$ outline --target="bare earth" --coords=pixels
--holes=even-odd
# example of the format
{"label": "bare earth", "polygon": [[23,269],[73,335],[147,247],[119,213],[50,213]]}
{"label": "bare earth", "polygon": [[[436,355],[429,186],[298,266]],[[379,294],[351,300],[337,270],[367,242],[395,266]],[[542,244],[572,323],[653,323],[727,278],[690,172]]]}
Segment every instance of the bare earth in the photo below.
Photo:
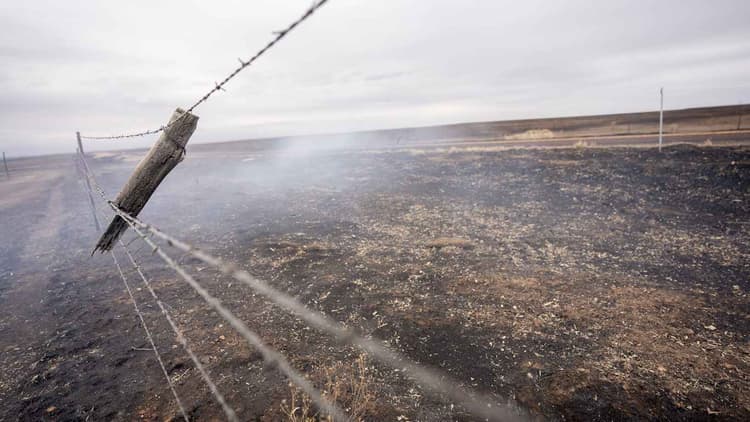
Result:
{"label": "bare earth", "polygon": [[[749,420],[750,410],[750,147],[670,146],[661,153],[648,148],[467,149],[455,150],[403,148],[397,151],[355,151],[265,150],[246,143],[196,148],[168,178],[141,215],[144,220],[241,266],[308,304],[422,362],[445,371],[475,389],[514,400],[536,418],[558,420]],[[175,404],[146,340],[110,255],[89,256],[96,238],[86,197],[69,155],[11,161],[11,179],[0,182],[0,420],[160,420],[178,417]],[[167,248],[202,283],[298,368],[365,421],[474,420],[442,398],[429,396],[403,376],[344,347],[200,263]],[[291,420],[290,409],[305,401],[175,275],[137,241],[131,246],[219,387],[243,420]],[[176,386],[193,419],[221,420],[224,416],[134,272],[126,273]],[[138,152],[93,156],[90,163],[105,189],[113,196],[133,169]]]}

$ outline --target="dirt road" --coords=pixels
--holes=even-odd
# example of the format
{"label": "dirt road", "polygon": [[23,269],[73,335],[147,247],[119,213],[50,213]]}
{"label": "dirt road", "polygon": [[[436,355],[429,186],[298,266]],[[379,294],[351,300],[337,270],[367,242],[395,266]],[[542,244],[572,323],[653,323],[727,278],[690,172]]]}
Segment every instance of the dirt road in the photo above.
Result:
{"label": "dirt road", "polygon": [[[0,187],[2,198],[2,219],[0,223],[3,238],[0,279],[0,381],[1,420],[82,420],[95,416],[98,421],[119,417],[129,419],[137,412],[149,385],[158,385],[159,378],[151,376],[154,368],[146,356],[131,352],[128,345],[143,343],[142,336],[131,316],[133,306],[125,301],[108,257],[89,257],[90,243],[96,234],[70,157],[50,157],[14,160],[11,180]],[[138,369],[129,369],[135,361]],[[111,372],[119,370],[114,380]]]}
{"label": "dirt road", "polygon": [[[429,148],[489,148],[493,147],[502,148],[550,148],[593,147],[651,147],[658,146],[658,134],[648,135],[579,136],[546,138],[510,139],[493,138],[483,139],[461,139],[434,141],[406,142],[392,143],[382,146],[390,149]],[[701,132],[685,134],[663,134],[663,146],[687,144],[702,145],[733,146],[750,144],[750,130],[743,130],[739,131],[709,132]]]}

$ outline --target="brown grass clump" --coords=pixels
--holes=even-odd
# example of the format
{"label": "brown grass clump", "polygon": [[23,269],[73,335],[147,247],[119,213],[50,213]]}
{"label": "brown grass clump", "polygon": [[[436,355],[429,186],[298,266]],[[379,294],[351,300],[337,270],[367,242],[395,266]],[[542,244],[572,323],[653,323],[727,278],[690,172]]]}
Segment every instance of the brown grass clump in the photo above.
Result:
{"label": "brown grass clump", "polygon": [[440,237],[426,243],[427,248],[435,248],[439,249],[447,247],[454,247],[462,249],[470,249],[474,247],[474,244],[469,240],[463,238],[453,237]]}
{"label": "brown grass clump", "polygon": [[[366,356],[362,354],[350,365],[338,361],[332,365],[319,368],[314,377],[319,379],[324,385],[324,395],[327,399],[340,405],[353,421],[362,421],[369,416],[373,416],[376,409],[376,397],[374,389],[374,381],[370,372]],[[309,397],[296,386],[290,383],[290,399],[282,401],[280,408],[281,412],[288,422],[315,422],[320,421],[333,422],[333,418],[329,415],[321,416],[314,407]]]}
{"label": "brown grass clump", "polygon": [[288,401],[286,400],[282,401],[280,409],[287,421],[292,422],[315,422],[317,414],[313,409],[310,397],[301,392],[298,387],[290,383],[290,389],[291,397]]}

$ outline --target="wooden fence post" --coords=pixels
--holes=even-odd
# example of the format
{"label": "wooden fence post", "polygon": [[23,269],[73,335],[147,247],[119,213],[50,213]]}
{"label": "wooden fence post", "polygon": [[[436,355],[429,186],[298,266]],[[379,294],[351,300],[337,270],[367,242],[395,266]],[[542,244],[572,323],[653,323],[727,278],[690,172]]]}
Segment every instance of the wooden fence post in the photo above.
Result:
{"label": "wooden fence post", "polygon": [[[178,108],[171,117],[168,125],[159,138],[139,164],[113,202],[117,206],[130,215],[137,216],[161,182],[168,174],[184,157],[186,145],[197,126],[198,117]],[[111,249],[116,241],[129,225],[119,216],[115,216],[105,232],[98,241],[94,251],[99,250],[103,252]]]}
{"label": "wooden fence post", "polygon": [[76,134],[77,138],[78,150],[81,154],[85,156],[85,153],[83,148],[81,139],[80,132],[77,131]]}

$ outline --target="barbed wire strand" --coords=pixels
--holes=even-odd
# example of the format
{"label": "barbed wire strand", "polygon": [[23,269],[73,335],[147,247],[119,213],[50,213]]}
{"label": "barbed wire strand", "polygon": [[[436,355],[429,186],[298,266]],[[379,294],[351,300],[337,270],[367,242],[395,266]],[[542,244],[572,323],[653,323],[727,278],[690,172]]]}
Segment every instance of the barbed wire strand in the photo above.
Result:
{"label": "barbed wire strand", "polygon": [[165,130],[175,124],[181,119],[193,111],[201,104],[207,100],[211,95],[220,90],[224,90],[223,86],[227,83],[239,73],[249,66],[286,36],[290,32],[315,13],[321,7],[329,0],[318,0],[310,7],[302,15],[283,30],[275,32],[276,36],[247,61],[240,60],[240,65],[223,80],[217,84],[188,108],[185,113],[173,121],[157,129],[148,130],[137,133],[109,136],[87,136],[81,135],[81,139],[96,140],[109,140],[138,137],[147,135],[156,134]]}
{"label": "barbed wire strand", "polygon": [[129,285],[120,265],[114,253],[115,252],[110,252],[114,262],[125,286],[128,294],[132,302],[145,332],[148,340],[154,352],[160,367],[174,396],[180,411],[185,421],[189,421],[190,420],[179,396],[174,386],[173,382],[166,369],[160,354],[154,342],[149,329],[133,295]]}
{"label": "barbed wire strand", "polygon": [[186,338],[181,330],[174,321],[162,302],[157,295],[148,279],[143,272],[141,267],[136,260],[126,245],[120,240],[119,242],[136,271],[138,273],[147,289],[157,304],[160,310],[169,323],[179,342],[192,361],[217,401],[221,406],[228,419],[233,422],[238,422],[239,420],[234,410],[229,406],[206,370],[188,344]]}
{"label": "barbed wire strand", "polygon": [[[268,365],[276,368],[303,391],[307,394],[320,410],[338,421],[347,421],[351,420],[337,404],[330,401],[321,394],[310,381],[295,370],[283,355],[266,345],[259,335],[252,330],[221,303],[219,299],[213,296],[190,275],[183,267],[178,264],[136,226],[125,220],[133,229],[152,249],[152,253],[156,253],[167,265],[176,272],[218,313],[236,330],[247,340],[250,345],[259,351]],[[106,194],[91,173],[88,173],[93,185],[99,194],[110,206],[115,213],[122,211],[111,203],[107,198]]]}
{"label": "barbed wire strand", "polygon": [[[265,282],[238,268],[233,264],[225,262],[167,234],[151,225],[143,222],[121,210],[100,190],[100,194],[116,214],[122,218],[158,253],[162,253],[161,249],[142,233],[142,229],[163,240],[169,245],[190,254],[196,258],[241,282],[283,308],[293,313],[313,326],[331,335],[340,341],[357,347],[367,352],[381,362],[396,369],[402,370],[421,386],[435,394],[442,394],[459,404],[469,412],[492,421],[509,420],[522,420],[521,411],[514,405],[510,403],[503,405],[498,403],[493,397],[483,394],[471,393],[462,387],[459,382],[410,360],[390,349],[380,342],[361,336],[342,324],[319,312],[311,310],[294,298],[274,288]],[[177,270],[165,260],[173,269]]]}

